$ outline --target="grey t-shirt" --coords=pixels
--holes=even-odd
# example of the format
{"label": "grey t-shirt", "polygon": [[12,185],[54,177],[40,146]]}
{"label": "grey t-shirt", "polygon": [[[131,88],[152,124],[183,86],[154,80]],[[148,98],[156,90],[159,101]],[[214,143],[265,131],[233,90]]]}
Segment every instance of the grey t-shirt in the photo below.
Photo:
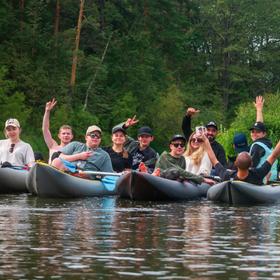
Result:
{"label": "grey t-shirt", "polygon": [[61,152],[66,155],[71,155],[76,154],[87,151],[92,151],[93,153],[87,160],[83,160],[73,161],[72,163],[76,164],[79,169],[84,170],[100,171],[105,172],[113,172],[113,170],[111,160],[109,154],[100,148],[93,149],[89,148],[86,144],[80,142],[74,141],[61,148],[60,151]]}
{"label": "grey t-shirt", "polygon": [[10,163],[15,166],[23,166],[27,164],[30,164],[35,161],[34,156],[34,154],[31,145],[21,140],[14,145],[13,149],[11,149],[11,143],[10,139],[6,139],[4,140],[0,140],[0,162],[2,163],[6,161]]}

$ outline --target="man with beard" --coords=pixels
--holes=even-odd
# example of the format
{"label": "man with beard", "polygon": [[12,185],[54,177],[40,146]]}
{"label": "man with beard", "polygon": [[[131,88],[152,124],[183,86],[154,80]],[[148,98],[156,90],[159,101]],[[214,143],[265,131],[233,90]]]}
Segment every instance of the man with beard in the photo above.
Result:
{"label": "man with beard", "polygon": [[[211,121],[206,124],[206,135],[210,143],[216,157],[220,163],[224,166],[228,165],[227,164],[226,158],[225,151],[221,144],[216,141],[215,139],[218,133],[218,129],[217,124],[213,121]],[[193,116],[200,112],[200,111],[194,108],[190,107],[187,110],[186,114],[183,119],[182,124],[182,130],[187,140],[188,140],[193,131],[192,132],[191,125],[191,120]]]}

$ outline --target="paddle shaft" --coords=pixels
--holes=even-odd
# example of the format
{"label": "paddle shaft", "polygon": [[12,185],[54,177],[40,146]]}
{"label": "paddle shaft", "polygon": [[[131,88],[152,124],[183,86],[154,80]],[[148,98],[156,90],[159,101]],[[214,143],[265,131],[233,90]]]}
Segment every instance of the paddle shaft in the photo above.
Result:
{"label": "paddle shaft", "polygon": [[124,174],[122,173],[106,172],[96,171],[85,171],[79,170],[78,172],[81,174],[97,175],[104,176],[120,176]]}

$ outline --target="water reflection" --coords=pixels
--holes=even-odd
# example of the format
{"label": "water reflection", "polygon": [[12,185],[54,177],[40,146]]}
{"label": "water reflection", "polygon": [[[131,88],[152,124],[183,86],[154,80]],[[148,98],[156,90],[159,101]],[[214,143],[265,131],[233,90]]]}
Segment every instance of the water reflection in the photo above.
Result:
{"label": "water reflection", "polygon": [[279,225],[280,209],[279,205],[256,207],[230,207],[226,205],[216,205],[206,201],[201,201],[182,203],[145,203],[121,200],[115,197],[68,200],[57,200],[41,199],[24,194],[17,196],[0,196],[0,203],[0,278],[21,279],[128,279],[134,277],[142,279],[278,279],[280,274],[279,263],[280,258]]}

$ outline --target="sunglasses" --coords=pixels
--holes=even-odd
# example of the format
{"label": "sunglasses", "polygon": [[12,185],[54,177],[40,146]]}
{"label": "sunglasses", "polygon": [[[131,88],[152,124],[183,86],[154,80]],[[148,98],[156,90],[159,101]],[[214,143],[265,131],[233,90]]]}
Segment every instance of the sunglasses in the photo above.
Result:
{"label": "sunglasses", "polygon": [[87,135],[89,136],[94,139],[94,138],[99,139],[101,138],[101,135],[94,133],[89,134]]}
{"label": "sunglasses", "polygon": [[9,151],[11,153],[13,153],[15,146],[14,142],[13,144],[11,144]]}
{"label": "sunglasses", "polygon": [[176,148],[178,148],[180,146],[182,148],[186,147],[185,146],[185,144],[181,143],[173,143],[172,145]]}
{"label": "sunglasses", "polygon": [[191,141],[192,142],[202,143],[204,141],[202,139],[198,138],[192,138]]}

